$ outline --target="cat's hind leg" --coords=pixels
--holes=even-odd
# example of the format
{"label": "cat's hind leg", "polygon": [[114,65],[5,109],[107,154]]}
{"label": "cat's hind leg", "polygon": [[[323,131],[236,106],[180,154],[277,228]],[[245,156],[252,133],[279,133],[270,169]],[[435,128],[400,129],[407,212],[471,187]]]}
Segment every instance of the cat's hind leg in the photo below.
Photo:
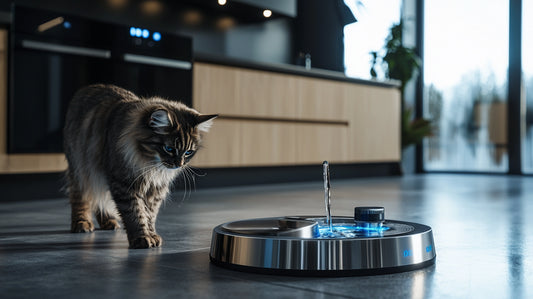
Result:
{"label": "cat's hind leg", "polygon": [[98,201],[97,205],[95,209],[95,215],[101,229],[106,230],[118,230],[120,227],[119,219],[115,204],[112,200],[109,192],[105,192],[97,201]]}
{"label": "cat's hind leg", "polygon": [[67,175],[67,179],[68,183],[67,188],[71,206],[71,232],[75,233],[90,232],[94,231],[94,226],[92,221],[92,217],[91,198],[87,193],[82,191],[77,182],[68,172]]}
{"label": "cat's hind leg", "polygon": [[106,212],[100,211],[102,210],[97,210],[96,213],[96,217],[98,222],[101,229],[106,230],[117,230],[120,228],[120,224],[118,219],[117,218],[117,217],[111,215]]}
{"label": "cat's hind leg", "polygon": [[89,203],[82,201],[71,202],[72,213],[71,228],[71,232],[75,233],[90,232],[94,232],[94,226],[91,219],[92,215],[90,205]]}

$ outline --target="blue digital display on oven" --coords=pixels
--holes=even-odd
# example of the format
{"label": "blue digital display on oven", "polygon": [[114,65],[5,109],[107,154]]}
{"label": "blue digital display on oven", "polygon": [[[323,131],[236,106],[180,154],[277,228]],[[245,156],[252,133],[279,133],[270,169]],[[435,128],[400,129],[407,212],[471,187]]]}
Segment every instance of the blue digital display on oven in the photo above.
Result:
{"label": "blue digital display on oven", "polygon": [[129,33],[131,37],[134,37],[146,39],[150,39],[151,38],[152,40],[157,42],[161,40],[162,36],[161,33],[157,32],[150,32],[150,30],[142,28],[134,27],[130,27],[129,29]]}

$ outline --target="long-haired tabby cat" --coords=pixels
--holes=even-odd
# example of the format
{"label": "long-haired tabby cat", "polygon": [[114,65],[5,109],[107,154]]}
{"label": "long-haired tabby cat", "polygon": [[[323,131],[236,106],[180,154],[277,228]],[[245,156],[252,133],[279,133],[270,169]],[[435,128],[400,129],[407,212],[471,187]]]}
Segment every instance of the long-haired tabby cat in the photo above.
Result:
{"label": "long-haired tabby cat", "polygon": [[67,112],[64,130],[64,148],[68,163],[67,178],[67,190],[70,200],[72,212],[71,232],[90,232],[94,231],[93,212],[101,228],[111,230],[120,228],[119,216],[127,232],[130,248],[143,248],[156,247],[162,245],[162,239],[156,232],[155,224],[160,205],[169,193],[170,184],[199,149],[202,133],[207,132],[216,115],[203,115],[183,104],[155,97],[143,99],[128,91],[113,85],[91,85],[78,91],[73,98]]}

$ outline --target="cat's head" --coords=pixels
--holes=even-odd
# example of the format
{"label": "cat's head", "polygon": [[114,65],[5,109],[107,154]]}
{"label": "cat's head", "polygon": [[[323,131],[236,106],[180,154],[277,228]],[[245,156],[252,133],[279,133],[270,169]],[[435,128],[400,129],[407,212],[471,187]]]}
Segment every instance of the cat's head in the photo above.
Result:
{"label": "cat's head", "polygon": [[170,169],[177,169],[186,166],[200,148],[202,133],[208,132],[213,120],[219,115],[204,115],[199,113],[195,110],[184,106],[168,106],[154,107],[147,111],[143,118],[145,136],[139,140],[139,144],[140,152],[147,161],[156,163]]}

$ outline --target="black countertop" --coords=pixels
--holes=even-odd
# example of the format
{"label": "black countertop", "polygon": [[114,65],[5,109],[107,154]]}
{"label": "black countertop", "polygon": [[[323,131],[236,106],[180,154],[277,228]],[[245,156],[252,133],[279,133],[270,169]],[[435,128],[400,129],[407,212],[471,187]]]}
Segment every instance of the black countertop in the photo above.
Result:
{"label": "black countertop", "polygon": [[197,62],[201,62],[236,67],[258,70],[278,73],[303,76],[330,80],[355,83],[366,85],[394,88],[400,88],[400,82],[396,80],[389,80],[385,81],[379,80],[370,80],[348,77],[343,73],[329,70],[313,68],[307,69],[302,66],[278,63],[271,63],[251,61],[225,56],[218,56],[200,53],[194,53],[194,60]]}

